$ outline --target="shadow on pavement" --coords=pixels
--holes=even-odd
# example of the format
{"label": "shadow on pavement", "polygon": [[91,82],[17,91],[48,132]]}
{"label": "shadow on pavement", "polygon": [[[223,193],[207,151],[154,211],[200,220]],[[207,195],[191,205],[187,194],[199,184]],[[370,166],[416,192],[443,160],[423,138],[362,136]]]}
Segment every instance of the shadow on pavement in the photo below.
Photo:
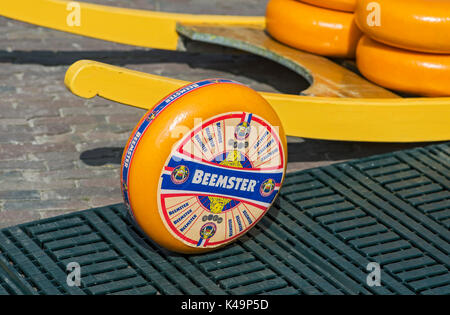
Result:
{"label": "shadow on pavement", "polygon": [[279,64],[261,57],[232,50],[232,53],[226,53],[222,50],[210,53],[172,51],[158,50],[132,49],[134,50],[107,50],[85,51],[49,51],[45,50],[31,51],[10,51],[0,50],[0,63],[21,64],[35,64],[45,66],[53,66],[70,65],[82,58],[119,66],[132,65],[145,65],[167,63],[187,64],[191,69],[199,69],[214,70],[235,75],[243,76],[259,83],[267,84],[281,93],[292,94],[298,94],[309,87],[309,83],[301,76]]}
{"label": "shadow on pavement", "polygon": [[[375,155],[401,150],[424,146],[431,143],[383,143],[349,142],[333,141],[306,139],[297,138],[301,142],[292,143],[288,143],[288,162],[310,162],[333,161],[338,161],[362,158]],[[90,166],[100,166],[108,164],[121,164],[121,159],[124,148],[116,147],[104,147],[83,151],[79,157],[84,163]]]}

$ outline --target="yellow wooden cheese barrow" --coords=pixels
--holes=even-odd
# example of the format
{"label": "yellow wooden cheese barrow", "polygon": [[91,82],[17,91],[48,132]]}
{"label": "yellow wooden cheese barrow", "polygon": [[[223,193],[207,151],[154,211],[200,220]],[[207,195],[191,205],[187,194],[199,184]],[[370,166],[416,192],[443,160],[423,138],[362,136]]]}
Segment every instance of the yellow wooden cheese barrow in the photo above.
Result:
{"label": "yellow wooden cheese barrow", "polygon": [[[310,87],[299,95],[291,95],[272,93],[261,93],[277,111],[288,135],[310,138],[353,141],[400,142],[438,141],[450,139],[450,98],[404,98],[373,84],[341,65],[344,61],[334,62],[326,58],[293,49],[277,42],[265,33],[265,17],[254,17],[178,14],[127,9],[78,2],[58,0],[0,0],[0,15],[25,22],[85,36],[137,46],[171,50],[186,50],[186,40],[206,42],[239,49],[274,60],[300,74],[310,83]],[[97,95],[128,105],[149,109],[160,99],[187,82],[129,70],[92,61],[79,61],[70,67],[66,75],[65,83],[72,92],[82,97],[93,97]]]}

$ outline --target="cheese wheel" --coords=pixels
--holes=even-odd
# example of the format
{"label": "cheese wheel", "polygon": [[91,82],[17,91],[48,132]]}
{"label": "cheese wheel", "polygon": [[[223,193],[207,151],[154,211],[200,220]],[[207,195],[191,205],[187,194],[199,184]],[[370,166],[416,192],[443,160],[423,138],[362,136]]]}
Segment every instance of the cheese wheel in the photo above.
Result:
{"label": "cheese wheel", "polygon": [[329,9],[342,11],[349,12],[354,12],[356,5],[357,0],[300,0],[300,1],[311,4],[317,6]]}
{"label": "cheese wheel", "polygon": [[415,52],[389,46],[379,43],[366,36],[364,36],[359,43],[357,50],[357,65],[360,72],[369,80],[386,88],[417,95],[430,96],[450,96],[450,55],[444,55]]}
{"label": "cheese wheel", "polygon": [[365,34],[378,41],[392,46],[421,52],[440,53],[450,54],[450,0],[379,0],[375,1],[371,0],[359,0],[355,13],[355,18],[359,27]]}
{"label": "cheese wheel", "polygon": [[183,253],[199,253],[212,250],[228,244],[244,234],[262,218],[277,196],[285,175],[287,156],[286,137],[277,114],[263,97],[248,87],[233,81],[221,79],[212,79],[189,84],[169,95],[145,114],[132,133],[125,148],[122,160],[122,190],[125,203],[136,222],[149,237],[162,246],[170,250]]}
{"label": "cheese wheel", "polygon": [[353,14],[349,13],[330,10],[310,5],[293,0],[271,0],[268,4],[266,14],[266,28],[270,35],[281,42],[292,47],[312,53],[330,57],[353,58],[355,54],[356,46],[361,34],[355,23]]}

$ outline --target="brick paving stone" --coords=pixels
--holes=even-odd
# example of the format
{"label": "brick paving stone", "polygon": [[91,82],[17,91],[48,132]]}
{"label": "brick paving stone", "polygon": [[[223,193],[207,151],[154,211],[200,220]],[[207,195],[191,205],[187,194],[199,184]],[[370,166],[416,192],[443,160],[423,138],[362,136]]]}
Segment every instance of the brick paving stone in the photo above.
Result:
{"label": "brick paving stone", "polygon": [[75,200],[58,200],[29,200],[11,201],[7,200],[3,203],[2,207],[2,211],[24,211],[31,210],[35,211],[44,210],[76,210],[80,208],[87,208],[89,205],[88,200],[84,199]]}
{"label": "brick paving stone", "polygon": [[[18,223],[27,222],[40,219],[42,217],[39,212],[34,209],[33,210],[13,211],[3,211],[5,210],[0,211],[0,228],[2,228],[18,224]],[[0,205],[0,210],[1,208],[1,203]]]}
{"label": "brick paving stone", "polygon": [[[306,86],[304,80],[292,72],[270,61],[252,55],[203,52],[178,52],[147,49],[102,41],[47,29],[0,17],[0,228],[42,218],[46,218],[88,208],[121,202],[119,179],[121,154],[128,136],[145,111],[98,98],[87,100],[72,95],[64,86],[64,75],[69,65],[80,59],[91,59],[122,66],[136,70],[191,81],[214,77],[224,77],[240,81],[258,90],[296,94]],[[394,150],[417,145],[373,144],[309,140],[289,137],[289,170],[293,171]],[[188,13],[252,15],[264,15],[267,0],[88,0],[93,3],[141,9]]]}
{"label": "brick paving stone", "polygon": [[41,196],[39,191],[37,190],[9,190],[5,191],[0,191],[0,199],[5,200],[41,200]]}

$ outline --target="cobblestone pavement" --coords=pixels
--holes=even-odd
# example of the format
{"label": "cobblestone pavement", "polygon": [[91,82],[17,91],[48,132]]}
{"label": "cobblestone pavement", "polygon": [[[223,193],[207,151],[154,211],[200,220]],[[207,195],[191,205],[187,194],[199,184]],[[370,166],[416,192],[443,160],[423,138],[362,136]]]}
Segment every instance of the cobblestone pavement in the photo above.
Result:
{"label": "cobblestone pavement", "polygon": [[[42,28],[0,17],[0,228],[29,221],[93,207],[121,202],[119,178],[120,160],[122,150],[131,131],[144,112],[98,98],[87,100],[76,97],[66,90],[63,83],[64,75],[69,65],[80,59],[92,59],[150,73],[192,81],[212,77],[224,77],[238,80],[258,90],[297,93],[305,86],[304,80],[283,67],[255,56],[214,53],[190,53],[150,50],[91,39]],[[303,169],[413,146],[415,145],[350,143],[289,138],[289,171]],[[90,0],[96,3],[142,9],[195,13],[263,15],[267,0],[224,0]]]}

